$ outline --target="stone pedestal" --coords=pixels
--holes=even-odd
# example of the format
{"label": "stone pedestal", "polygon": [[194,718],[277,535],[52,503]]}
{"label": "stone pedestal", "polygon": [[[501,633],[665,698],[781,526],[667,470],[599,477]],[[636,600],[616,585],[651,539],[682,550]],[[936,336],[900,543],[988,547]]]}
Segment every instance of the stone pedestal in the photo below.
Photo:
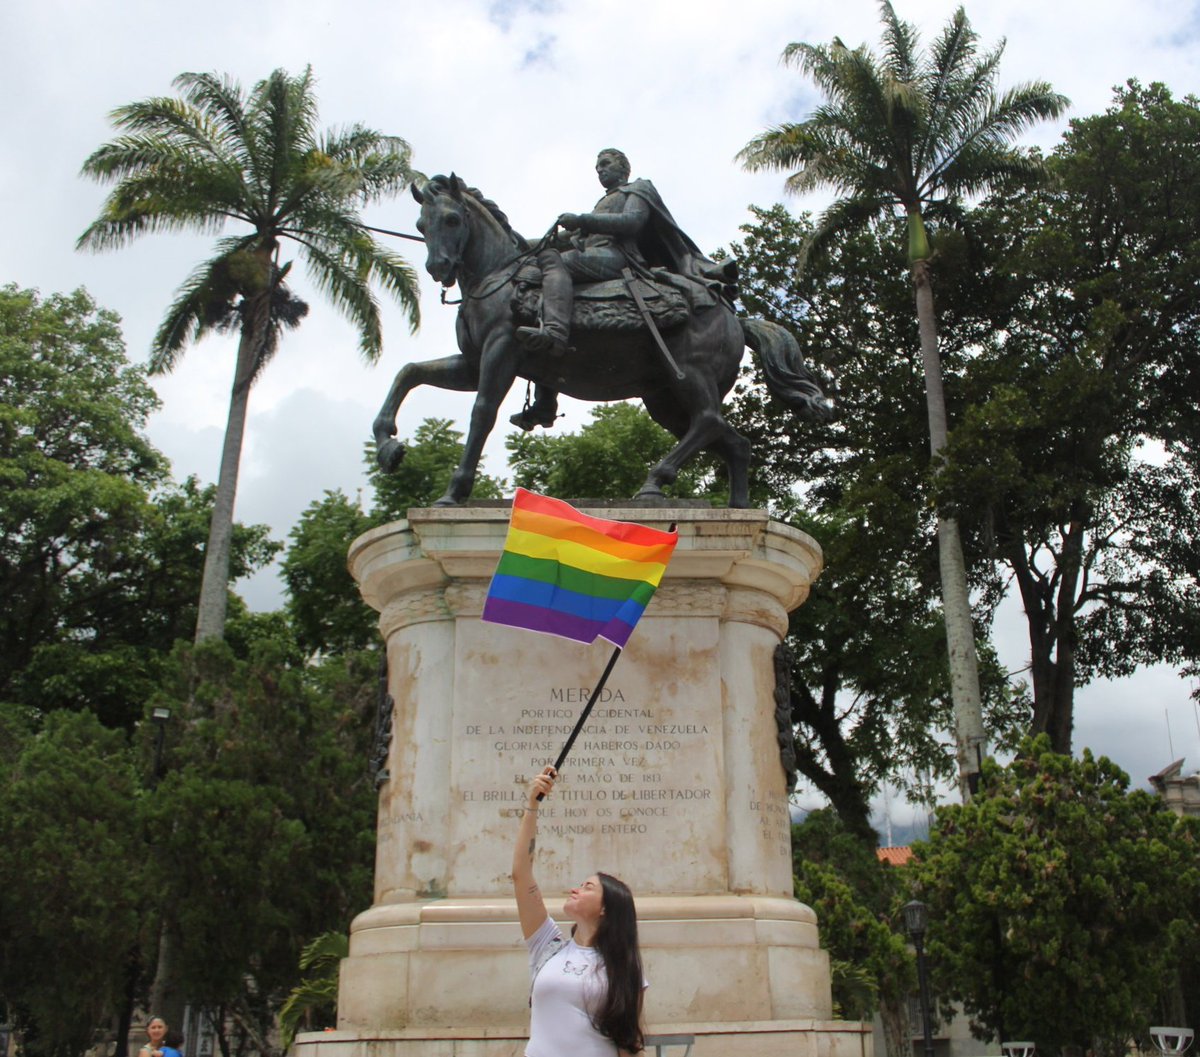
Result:
{"label": "stone pedestal", "polygon": [[[681,539],[666,576],[615,668],[540,817],[536,872],[550,912],[561,919],[561,891],[599,869],[621,876],[634,890],[647,977],[646,1024],[648,1032],[696,1034],[695,1057],[870,1057],[870,1036],[861,1025],[831,1021],[829,970],[811,909],[793,900],[787,798],[777,739],[773,653],[822,563],[814,540],[753,510],[585,508],[589,513],[664,528],[677,521]],[[527,1030],[528,967],[507,872],[526,781],[558,753],[612,650],[603,640],[591,646],[480,622],[483,599],[504,542],[509,512],[505,506],[412,510],[408,519],[365,533],[351,548],[350,565],[367,602],[379,612],[395,706],[387,783],[380,798],[374,905],[352,923],[350,957],[342,963],[337,1031],[300,1036],[298,1048],[307,1057],[522,1057]]]}

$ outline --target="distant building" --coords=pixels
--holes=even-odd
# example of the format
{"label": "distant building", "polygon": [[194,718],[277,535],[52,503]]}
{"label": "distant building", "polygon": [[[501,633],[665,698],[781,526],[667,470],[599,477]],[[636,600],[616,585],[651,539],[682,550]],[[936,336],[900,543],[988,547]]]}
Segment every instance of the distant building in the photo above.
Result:
{"label": "distant building", "polygon": [[1168,808],[1178,815],[1188,817],[1200,817],[1200,773],[1193,773],[1185,777],[1182,773],[1184,759],[1182,758],[1172,763],[1158,773],[1150,777],[1149,781],[1163,799]]}

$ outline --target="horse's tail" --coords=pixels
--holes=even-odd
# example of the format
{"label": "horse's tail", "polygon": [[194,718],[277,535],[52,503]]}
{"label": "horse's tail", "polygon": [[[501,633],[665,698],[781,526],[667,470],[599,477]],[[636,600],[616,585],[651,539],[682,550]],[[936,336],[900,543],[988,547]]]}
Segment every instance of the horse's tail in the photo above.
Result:
{"label": "horse's tail", "polygon": [[826,398],[816,377],[805,364],[796,340],[786,329],[776,324],[758,319],[740,319],[746,344],[758,355],[769,390],[778,398],[807,417],[823,421],[833,416],[832,402]]}

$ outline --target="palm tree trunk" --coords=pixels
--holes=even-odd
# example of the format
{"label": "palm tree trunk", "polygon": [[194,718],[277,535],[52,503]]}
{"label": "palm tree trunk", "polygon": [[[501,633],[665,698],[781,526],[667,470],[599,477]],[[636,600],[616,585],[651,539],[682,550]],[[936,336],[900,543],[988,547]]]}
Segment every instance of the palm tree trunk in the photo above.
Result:
{"label": "palm tree trunk", "polygon": [[[980,761],[986,749],[974,631],[961,537],[957,518],[939,514],[937,533],[944,616],[947,640],[960,790],[964,802],[969,800],[977,780]],[[916,260],[911,265],[926,387],[931,453],[936,461],[948,443],[948,427],[928,260]]]}
{"label": "palm tree trunk", "polygon": [[256,304],[248,308],[242,324],[216,493],[211,520],[201,584],[195,639],[196,643],[223,638],[227,607],[229,573],[233,527],[233,515],[250,390],[258,357],[259,337],[263,332],[260,308],[267,308],[266,302],[261,306]]}

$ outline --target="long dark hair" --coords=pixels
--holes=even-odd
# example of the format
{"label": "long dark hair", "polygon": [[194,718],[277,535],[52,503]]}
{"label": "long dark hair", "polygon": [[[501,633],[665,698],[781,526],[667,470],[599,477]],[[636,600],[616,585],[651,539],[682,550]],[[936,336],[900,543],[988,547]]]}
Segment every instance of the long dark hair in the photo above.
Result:
{"label": "long dark hair", "polygon": [[603,959],[607,980],[607,993],[598,1012],[593,1018],[593,1026],[621,1049],[637,1054],[645,1048],[641,1024],[644,975],[638,940],[636,911],[632,892],[621,880],[604,873],[598,873],[603,895],[603,909],[593,943]]}

